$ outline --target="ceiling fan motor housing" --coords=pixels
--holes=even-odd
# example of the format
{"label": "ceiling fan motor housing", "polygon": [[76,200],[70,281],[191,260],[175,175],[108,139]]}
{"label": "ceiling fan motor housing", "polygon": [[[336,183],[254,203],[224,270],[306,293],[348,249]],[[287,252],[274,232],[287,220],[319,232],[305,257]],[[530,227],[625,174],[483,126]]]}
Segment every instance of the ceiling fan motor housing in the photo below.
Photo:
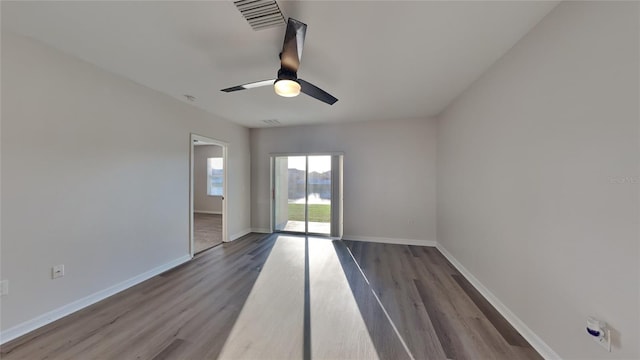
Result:
{"label": "ceiling fan motor housing", "polygon": [[297,73],[294,71],[289,70],[282,67],[278,70],[277,76],[277,80],[275,81],[282,80],[292,80],[297,82]]}

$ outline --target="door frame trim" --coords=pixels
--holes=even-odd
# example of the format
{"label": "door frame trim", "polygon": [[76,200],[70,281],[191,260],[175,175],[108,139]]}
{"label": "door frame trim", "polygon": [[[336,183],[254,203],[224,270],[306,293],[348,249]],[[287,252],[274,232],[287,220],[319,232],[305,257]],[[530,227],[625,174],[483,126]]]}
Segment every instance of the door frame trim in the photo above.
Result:
{"label": "door frame trim", "polygon": [[320,156],[324,155],[329,156],[345,156],[344,152],[275,152],[271,153],[268,154],[272,158],[278,156],[276,157],[289,156]]}
{"label": "door frame trim", "polygon": [[194,237],[194,147],[195,149],[194,140],[204,141],[208,144],[222,147],[223,167],[223,184],[222,217],[222,242],[228,242],[228,201],[228,163],[229,143],[214,138],[193,133],[190,133],[190,138],[189,142],[190,150],[189,181],[189,255],[193,258],[195,250]]}

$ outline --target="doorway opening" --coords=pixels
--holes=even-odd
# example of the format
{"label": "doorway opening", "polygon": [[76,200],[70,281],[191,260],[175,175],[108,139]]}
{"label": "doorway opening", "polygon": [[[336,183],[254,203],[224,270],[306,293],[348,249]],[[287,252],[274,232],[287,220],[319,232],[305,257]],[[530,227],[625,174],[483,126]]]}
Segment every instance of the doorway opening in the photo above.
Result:
{"label": "doorway opening", "polygon": [[191,134],[191,156],[190,177],[191,181],[190,192],[190,252],[192,256],[227,241],[226,215],[227,153],[227,144],[217,140],[198,135]]}
{"label": "doorway opening", "polygon": [[342,180],[341,176],[342,160],[342,155],[326,154],[272,155],[272,226],[274,231],[318,235],[339,238],[342,234]]}

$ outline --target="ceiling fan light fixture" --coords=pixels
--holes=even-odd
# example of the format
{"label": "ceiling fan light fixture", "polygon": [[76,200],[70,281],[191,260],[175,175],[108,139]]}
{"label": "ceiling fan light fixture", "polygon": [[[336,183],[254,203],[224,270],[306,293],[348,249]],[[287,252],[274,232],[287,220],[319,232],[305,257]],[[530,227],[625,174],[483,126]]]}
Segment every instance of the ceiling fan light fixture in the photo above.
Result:
{"label": "ceiling fan light fixture", "polygon": [[274,89],[277,94],[284,97],[294,97],[299,95],[301,90],[301,86],[298,81],[286,79],[278,79],[274,84]]}
{"label": "ceiling fan light fixture", "polygon": [[[259,81],[230,87],[220,90],[223,92],[233,92],[265,86],[273,85],[275,91],[279,96],[288,97],[293,97],[298,96],[301,92],[313,98],[329,105],[333,105],[338,99],[311,83],[297,77],[297,73],[300,64],[306,31],[307,25],[295,19],[289,18],[287,22],[287,27],[285,32],[282,50],[279,55],[280,61],[280,68],[277,73],[277,79]],[[263,2],[277,0],[237,0],[234,2],[238,7],[242,11],[246,6],[250,8],[252,15],[254,10],[260,13],[264,10]],[[262,26],[261,22],[258,27]]]}

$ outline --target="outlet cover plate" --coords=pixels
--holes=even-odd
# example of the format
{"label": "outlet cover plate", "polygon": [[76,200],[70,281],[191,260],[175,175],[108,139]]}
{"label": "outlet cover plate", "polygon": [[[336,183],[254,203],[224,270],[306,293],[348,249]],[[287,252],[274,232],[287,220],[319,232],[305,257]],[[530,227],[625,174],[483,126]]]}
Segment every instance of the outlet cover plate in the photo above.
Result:
{"label": "outlet cover plate", "polygon": [[56,265],[52,267],[52,279],[54,279],[59,278],[64,276],[64,265],[62,264],[60,265]]}

